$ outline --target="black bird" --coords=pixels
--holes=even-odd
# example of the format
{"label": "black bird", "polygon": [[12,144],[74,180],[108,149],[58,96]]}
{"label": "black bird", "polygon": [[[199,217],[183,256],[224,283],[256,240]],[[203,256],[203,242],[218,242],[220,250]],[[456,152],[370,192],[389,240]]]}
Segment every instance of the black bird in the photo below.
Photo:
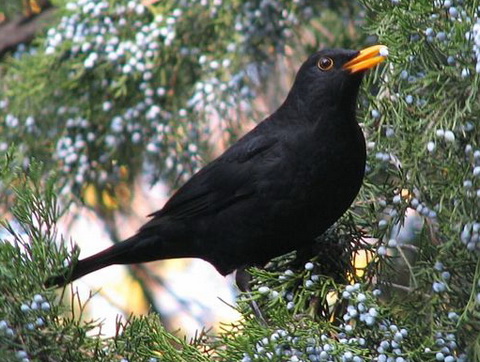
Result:
{"label": "black bird", "polygon": [[280,107],[216,159],[199,171],[172,196],[162,209],[150,215],[152,219],[142,226],[138,232],[128,239],[74,264],[63,274],[50,279],[46,285],[64,285],[87,274],[110,265],[140,263],[163,259],[190,257],[201,258],[209,262],[223,275],[254,265],[263,267],[271,258],[309,246],[348,209],[359,191],[364,175],[366,153],[364,136],[356,120],[357,95],[364,72],[386,59],[387,48],[378,44],[360,51],[337,49],[327,49],[316,52],[304,62],[286,99]]}

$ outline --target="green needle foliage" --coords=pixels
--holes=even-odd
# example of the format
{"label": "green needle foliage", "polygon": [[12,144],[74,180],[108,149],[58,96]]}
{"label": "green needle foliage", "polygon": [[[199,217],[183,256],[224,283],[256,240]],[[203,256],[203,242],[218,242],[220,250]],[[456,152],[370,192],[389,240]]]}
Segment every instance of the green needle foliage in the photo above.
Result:
{"label": "green needle foliage", "polygon": [[[479,264],[480,236],[480,1],[448,0],[283,1],[279,0],[160,1],[148,7],[136,1],[78,1],[57,1],[57,22],[0,64],[0,200],[4,214],[0,236],[0,361],[104,360],[109,361],[469,361],[480,360],[480,268]],[[76,249],[64,247],[55,223],[71,202],[82,202],[89,186],[101,196],[106,192],[125,208],[130,198],[122,201],[119,185],[129,189],[137,178],[146,175],[151,183],[163,180],[172,186],[184,180],[213,156],[210,140],[216,134],[226,134],[228,143],[238,137],[243,122],[265,116],[253,99],[260,97],[275,106],[285,93],[277,92],[291,82],[275,75],[290,75],[306,53],[325,46],[360,48],[374,42],[389,46],[389,61],[366,77],[357,115],[368,141],[367,176],[353,208],[328,232],[319,238],[312,255],[288,255],[272,261],[264,270],[253,269],[253,293],[241,295],[236,306],[244,318],[215,335],[201,330],[192,341],[166,331],[155,314],[117,321],[117,334],[107,339],[97,334],[102,322],[83,320],[84,301],[74,294],[68,306],[54,291],[43,288],[43,280],[77,257]],[[107,198],[99,197],[92,207],[106,220],[115,215]],[[252,303],[260,307],[267,324],[253,316]],[[366,255],[363,265],[355,255]]]}

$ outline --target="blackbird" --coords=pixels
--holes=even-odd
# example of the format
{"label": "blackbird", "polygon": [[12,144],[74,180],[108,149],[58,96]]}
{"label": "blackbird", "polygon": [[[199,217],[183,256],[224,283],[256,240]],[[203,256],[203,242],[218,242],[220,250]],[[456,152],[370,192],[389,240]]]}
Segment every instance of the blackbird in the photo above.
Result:
{"label": "blackbird", "polygon": [[337,49],[324,49],[313,54],[304,62],[285,101],[278,109],[235,143],[220,156],[191,177],[169,200],[162,209],[151,214],[151,219],[133,236],[71,266],[64,273],[47,280],[47,286],[61,286],[92,272],[110,265],[140,263],[163,259],[191,257],[204,259],[210,263],[223,275],[251,266],[264,266],[271,258],[309,246],[348,209],[360,189],[364,175],[366,156],[365,139],[356,120],[357,96],[364,72],[386,59],[387,50],[386,46],[376,45],[360,51]]}

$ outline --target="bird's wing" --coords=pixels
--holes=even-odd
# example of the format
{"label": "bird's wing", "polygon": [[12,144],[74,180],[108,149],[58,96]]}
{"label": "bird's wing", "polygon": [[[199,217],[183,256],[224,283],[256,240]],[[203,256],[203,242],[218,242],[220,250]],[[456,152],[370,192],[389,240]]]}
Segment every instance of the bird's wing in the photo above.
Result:
{"label": "bird's wing", "polygon": [[175,193],[162,209],[152,214],[155,218],[151,222],[163,216],[167,216],[178,219],[199,216],[217,212],[241,200],[251,196],[255,192],[256,176],[265,165],[265,162],[271,162],[271,158],[277,156],[268,154],[278,141],[276,137],[260,135],[256,132],[245,137],[229,149],[221,156],[206,166],[196,174],[182,187]]}

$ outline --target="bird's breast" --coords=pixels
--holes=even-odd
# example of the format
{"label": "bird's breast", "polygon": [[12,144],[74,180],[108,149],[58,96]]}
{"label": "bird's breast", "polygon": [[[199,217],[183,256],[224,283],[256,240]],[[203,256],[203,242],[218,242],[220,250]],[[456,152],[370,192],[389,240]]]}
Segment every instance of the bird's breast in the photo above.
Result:
{"label": "bird's breast", "polygon": [[292,197],[297,198],[299,205],[303,206],[306,213],[316,214],[320,218],[333,222],[341,216],[352,203],[358,192],[363,180],[366,156],[364,136],[356,123],[350,127],[340,127],[336,129],[326,129],[323,134],[318,135],[313,132],[305,136],[295,154],[296,171],[291,182],[291,189]]}

